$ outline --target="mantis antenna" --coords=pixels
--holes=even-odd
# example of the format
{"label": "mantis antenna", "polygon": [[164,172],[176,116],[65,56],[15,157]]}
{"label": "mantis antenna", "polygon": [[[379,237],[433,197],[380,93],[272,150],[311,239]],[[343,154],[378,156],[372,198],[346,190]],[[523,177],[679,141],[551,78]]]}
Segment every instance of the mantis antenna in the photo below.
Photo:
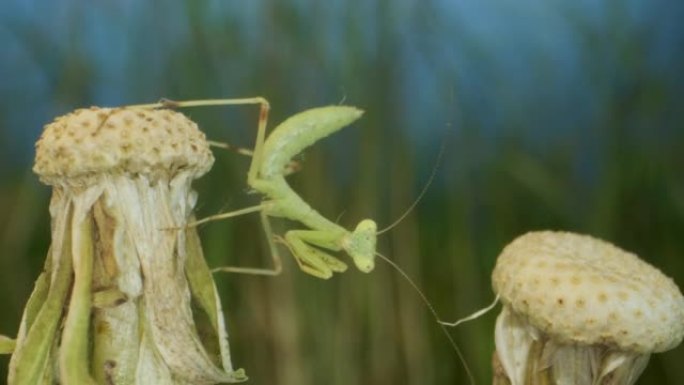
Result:
{"label": "mantis antenna", "polygon": [[379,235],[388,231],[398,225],[402,220],[406,218],[422,199],[426,193],[433,182],[436,175],[439,167],[442,162],[446,146],[446,142],[443,140],[441,144],[439,152],[430,176],[417,197],[401,216],[399,216],[396,220],[386,227],[376,232],[376,235]]}
{"label": "mantis antenna", "polygon": [[423,302],[434,317],[443,333],[456,353],[464,368],[471,384],[475,384],[474,377],[461,350],[446,328],[446,324],[440,321],[440,317],[432,304],[423,292],[414,281],[410,278],[406,272],[390,259],[381,254],[376,252],[376,256],[382,259],[397,271],[412,287],[419,295]]}

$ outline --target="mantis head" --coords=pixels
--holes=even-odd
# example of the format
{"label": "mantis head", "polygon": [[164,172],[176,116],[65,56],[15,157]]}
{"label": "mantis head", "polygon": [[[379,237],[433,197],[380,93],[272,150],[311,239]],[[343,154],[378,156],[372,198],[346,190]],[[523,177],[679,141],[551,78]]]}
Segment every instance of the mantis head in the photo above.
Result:
{"label": "mantis head", "polygon": [[377,230],[377,225],[373,220],[365,219],[360,222],[352,233],[348,236],[344,245],[344,249],[353,260],[357,268],[362,272],[367,273],[373,270],[375,265],[374,261],[376,252]]}

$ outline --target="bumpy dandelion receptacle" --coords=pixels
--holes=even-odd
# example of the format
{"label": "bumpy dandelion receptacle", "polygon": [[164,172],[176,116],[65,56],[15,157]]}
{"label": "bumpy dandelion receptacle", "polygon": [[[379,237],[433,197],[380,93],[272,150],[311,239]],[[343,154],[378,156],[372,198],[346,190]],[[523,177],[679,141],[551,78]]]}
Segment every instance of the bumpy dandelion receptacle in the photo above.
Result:
{"label": "bumpy dandelion receptacle", "polygon": [[494,359],[494,385],[633,385],[647,365],[650,355],[677,347],[684,336],[684,297],[674,282],[658,270],[636,256],[604,241],[588,236],[564,232],[541,231],[524,234],[506,246],[499,257],[492,277],[493,285],[503,304],[503,309],[497,320],[495,333],[496,351]]}
{"label": "bumpy dandelion receptacle", "polygon": [[181,230],[192,218],[197,195],[191,189],[191,182],[208,171],[214,161],[205,138],[193,122],[178,112],[135,108],[92,108],[78,110],[57,119],[46,127],[38,143],[34,170],[44,182],[54,187],[49,210],[52,218],[52,241],[45,267],[26,306],[10,364],[9,385],[38,384],[181,384],[186,385],[238,382],[246,380],[243,370],[233,370],[220,302],[210,271],[205,263],[196,230],[192,228]]}

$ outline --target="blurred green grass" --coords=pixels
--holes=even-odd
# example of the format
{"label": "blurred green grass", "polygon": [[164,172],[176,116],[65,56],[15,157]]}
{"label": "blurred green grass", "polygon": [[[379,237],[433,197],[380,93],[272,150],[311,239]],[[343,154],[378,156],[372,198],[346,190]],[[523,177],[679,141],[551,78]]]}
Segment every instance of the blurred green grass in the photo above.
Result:
{"label": "blurred green grass", "polygon": [[[556,16],[564,20],[577,37],[576,48],[582,58],[579,72],[565,79],[551,52],[536,52],[528,58],[533,82],[526,91],[517,90],[514,79],[523,75],[497,63],[499,46],[489,46],[466,29],[466,21],[440,14],[439,2],[372,2],[335,2],[331,9],[309,2],[263,2],[227,13],[213,12],[214,3],[182,2],[163,8],[142,7],[142,14],[126,19],[126,6],[105,5],[106,22],[138,31],[120,38],[127,47],[123,68],[108,67],[88,49],[88,24],[75,21],[99,9],[74,0],[63,11],[73,24],[64,47],[53,49],[48,27],[20,20],[2,24],[28,50],[34,52],[48,84],[46,93],[29,89],[18,99],[6,88],[0,89],[3,153],[12,153],[14,136],[38,117],[27,112],[35,108],[45,123],[55,114],[95,103],[123,104],[150,101],[158,97],[197,98],[263,95],[272,102],[271,126],[305,108],[344,101],[367,110],[361,121],[311,148],[302,159],[304,169],[290,178],[295,189],[321,213],[349,227],[368,216],[387,226],[411,204],[429,176],[442,140],[447,151],[428,194],[404,221],[381,238],[378,250],[393,259],[413,277],[444,319],[459,319],[493,300],[489,277],[499,250],[516,236],[535,229],[560,229],[592,234],[635,252],[671,276],[681,286],[684,282],[684,137],[681,78],[648,66],[649,31],[633,30],[618,10],[604,30],[559,5]],[[465,370],[419,297],[395,271],[381,261],[368,276],[353,269],[326,282],[302,274],[284,249],[285,273],[277,278],[217,275],[227,319],[235,365],[246,368],[252,384],[467,384]],[[48,189],[38,183],[27,162],[7,161],[0,184],[0,289],[0,333],[12,335],[17,329],[23,306],[49,247]],[[267,266],[270,262],[256,215],[203,226],[200,231],[210,265]],[[242,207],[259,199],[246,192],[245,175],[250,159],[217,150],[215,168],[195,184],[199,193],[199,216]],[[184,110],[215,140],[224,140],[250,147],[254,137],[256,108]],[[489,383],[495,312],[451,331],[479,385]],[[684,347],[654,357],[640,384],[675,384],[684,383]],[[144,60],[146,49],[156,50],[154,67]],[[275,228],[280,232],[300,225],[283,221]],[[0,379],[6,376],[7,358],[0,358]],[[9,119],[19,111],[26,120]]]}

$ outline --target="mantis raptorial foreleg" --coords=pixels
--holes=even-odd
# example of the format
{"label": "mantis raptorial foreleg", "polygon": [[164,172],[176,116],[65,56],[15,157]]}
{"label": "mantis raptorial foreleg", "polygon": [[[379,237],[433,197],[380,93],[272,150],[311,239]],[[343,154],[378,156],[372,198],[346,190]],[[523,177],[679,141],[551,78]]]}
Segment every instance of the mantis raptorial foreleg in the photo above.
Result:
{"label": "mantis raptorial foreleg", "polygon": [[285,244],[289,247],[291,252],[301,269],[306,272],[319,278],[326,279],[331,277],[334,272],[340,273],[347,270],[347,265],[331,255],[309,245],[312,244],[322,246],[311,241],[314,239],[323,239],[328,238],[325,243],[332,240],[329,233],[312,230],[293,230],[287,232],[285,236]]}

